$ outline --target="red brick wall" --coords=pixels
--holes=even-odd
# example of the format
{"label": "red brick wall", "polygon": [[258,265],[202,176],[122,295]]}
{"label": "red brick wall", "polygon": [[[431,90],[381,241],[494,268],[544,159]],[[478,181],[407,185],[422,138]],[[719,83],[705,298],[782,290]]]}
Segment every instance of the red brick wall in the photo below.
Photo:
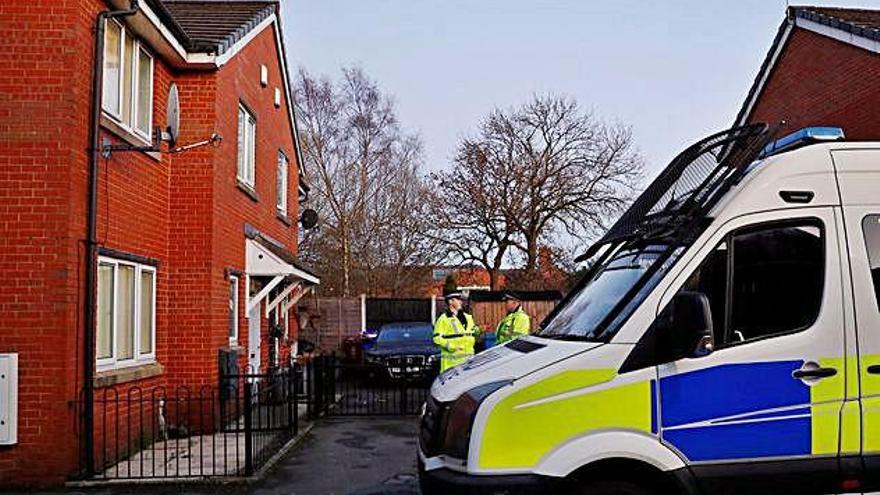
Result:
{"label": "red brick wall", "polygon": [[[108,7],[103,0],[37,0],[0,3],[0,154],[0,273],[5,285],[0,294],[0,352],[19,352],[20,371],[18,446],[0,446],[0,487],[59,484],[77,469],[80,449],[74,404],[82,387],[82,339],[88,166],[88,127],[93,47],[91,43],[96,13]],[[142,153],[117,153],[99,163],[98,238],[101,246],[158,260],[156,360],[166,368],[161,376],[117,386],[112,393],[122,395],[135,386],[148,390],[156,386],[216,384],[217,350],[228,345],[225,268],[244,269],[244,223],[249,223],[295,250],[297,230],[275,218],[275,173],[277,149],[283,148],[290,159],[289,217],[296,219],[297,167],[286,107],[273,108],[274,87],[282,85],[272,29],[268,29],[220,71],[183,73],[173,71],[157,57],[155,63],[153,122],[165,124],[165,98],[172,79],[180,87],[182,143],[205,139],[215,130],[225,138],[221,148],[204,148],[177,155],[163,154],[159,160]],[[235,188],[236,127],[238,94],[258,113],[257,191],[261,200],[256,204]],[[247,347],[247,322],[244,317],[244,276],[241,280],[241,344]],[[259,63],[269,66],[271,82],[266,89],[259,86]]]}
{"label": "red brick wall", "polygon": [[[211,312],[214,327],[226,328],[227,286],[223,278],[226,267],[244,271],[245,255],[244,227],[246,223],[286,245],[289,250],[296,253],[297,237],[296,221],[298,217],[297,202],[298,178],[295,148],[286,99],[280,108],[274,107],[274,92],[276,87],[284,91],[279,54],[276,49],[275,30],[270,26],[256,36],[240,53],[217,72],[216,129],[224,136],[223,153],[218,153],[215,163],[214,183],[213,238],[212,307],[217,309]],[[254,200],[238,188],[236,179],[237,159],[236,153],[238,108],[239,101],[243,102],[254,115],[257,123],[255,190],[258,200]],[[276,182],[277,160],[279,149],[289,158],[288,173],[288,224],[276,215]],[[240,281],[240,299],[239,344],[246,349],[248,344],[248,325],[245,316],[244,277]],[[263,333],[261,361],[264,367],[268,360],[268,341],[266,335],[268,323],[264,318],[261,328]],[[260,83],[260,64],[268,67],[268,85],[264,88]],[[296,339],[296,323],[292,318],[290,328],[290,339]],[[217,345],[226,342],[224,334],[217,334]],[[246,365],[246,352],[242,352],[242,366]]]}
{"label": "red brick wall", "polygon": [[880,86],[875,83],[880,74],[880,56],[870,52],[800,28],[795,28],[752,112],[749,122],[777,122],[782,119],[788,120],[787,129],[792,131],[809,126],[826,125],[843,127],[848,140],[875,140],[880,138],[880,114],[875,110],[880,100]]}
{"label": "red brick wall", "polygon": [[75,464],[74,418],[68,402],[76,396],[79,349],[76,345],[79,321],[78,306],[81,302],[79,287],[84,249],[83,171],[71,169],[71,163],[83,164],[86,142],[90,46],[87,41],[91,27],[89,13],[74,1],[37,0],[26,2],[1,2],[0,9],[0,137],[0,274],[5,284],[0,293],[0,352],[19,352],[19,412],[18,446],[0,447],[0,486],[29,483],[58,483]]}

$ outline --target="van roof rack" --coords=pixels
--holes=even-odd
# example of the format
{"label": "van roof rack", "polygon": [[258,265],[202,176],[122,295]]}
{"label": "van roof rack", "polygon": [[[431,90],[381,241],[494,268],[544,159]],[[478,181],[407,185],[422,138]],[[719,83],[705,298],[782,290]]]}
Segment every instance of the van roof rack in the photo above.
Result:
{"label": "van roof rack", "polygon": [[662,239],[668,242],[681,241],[683,236],[692,235],[703,229],[697,224],[704,220],[711,209],[744,175],[748,167],[762,152],[772,140],[779,126],[771,127],[763,122],[729,129],[709,136],[687,148],[672,160],[669,164],[597,243],[593,244],[584,254],[576,258],[577,262],[585,261],[597,253],[601,247],[613,243],[640,238],[651,239]]}

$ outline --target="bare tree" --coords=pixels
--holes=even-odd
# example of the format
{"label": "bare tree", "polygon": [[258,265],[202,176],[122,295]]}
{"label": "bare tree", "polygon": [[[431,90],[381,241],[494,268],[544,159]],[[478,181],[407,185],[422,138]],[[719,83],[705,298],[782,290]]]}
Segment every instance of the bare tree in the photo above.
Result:
{"label": "bare tree", "polygon": [[[345,297],[357,292],[374,292],[375,286],[374,275],[388,269],[399,270],[401,265],[414,262],[420,256],[418,230],[418,202],[412,198],[425,193],[419,170],[422,159],[422,145],[418,138],[403,132],[398,123],[393,102],[361,69],[344,69],[341,80],[335,84],[325,77],[315,78],[302,69],[298,73],[296,97],[305,166],[313,181],[313,206],[321,219],[320,231],[312,236],[302,247],[304,254],[321,267],[326,284]],[[389,237],[398,244],[389,246]]]}
{"label": "bare tree", "polygon": [[515,226],[506,220],[504,196],[509,180],[497,170],[497,162],[488,159],[484,143],[466,140],[460,146],[452,169],[431,175],[436,193],[432,202],[433,236],[446,250],[448,255],[463,264],[474,263],[486,269],[489,274],[491,289],[497,290],[500,272],[510,248],[515,245]]}
{"label": "bare tree", "polygon": [[630,129],[618,124],[608,124],[581,110],[574,99],[549,95],[535,97],[523,106],[508,110],[495,110],[481,123],[478,137],[463,139],[456,157],[455,170],[434,176],[438,189],[454,191],[458,196],[442,209],[448,223],[444,237],[462,259],[478,262],[496,274],[512,247],[523,254],[526,273],[537,270],[541,245],[552,245],[557,237],[564,234],[582,239],[591,237],[604,226],[605,220],[621,210],[633,196],[643,172],[643,161],[634,147]]}

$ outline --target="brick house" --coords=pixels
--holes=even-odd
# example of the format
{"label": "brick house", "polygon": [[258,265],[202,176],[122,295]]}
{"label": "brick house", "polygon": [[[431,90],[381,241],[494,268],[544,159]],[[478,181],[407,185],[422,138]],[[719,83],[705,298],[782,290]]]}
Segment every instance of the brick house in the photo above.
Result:
{"label": "brick house", "polygon": [[[296,261],[300,201],[306,198],[277,1],[197,0],[33,0],[0,3],[0,274],[6,283],[0,294],[0,364],[6,363],[0,386],[0,487],[57,485],[77,473],[94,429],[87,429],[88,397],[112,389],[119,394],[137,388],[214,385],[218,383],[220,352],[257,371],[285,364],[296,340],[295,301],[320,280]],[[167,130],[178,107],[180,132],[174,147],[203,144],[174,153]],[[269,339],[270,322],[286,330],[283,338]]]}
{"label": "brick house", "polygon": [[843,128],[848,140],[876,140],[880,135],[880,114],[876,110],[880,102],[880,87],[875,83],[880,70],[880,11],[802,6],[789,8],[776,36],[736,119],[736,124],[755,122],[775,123],[784,120],[788,123],[782,134],[809,126],[837,126]]}

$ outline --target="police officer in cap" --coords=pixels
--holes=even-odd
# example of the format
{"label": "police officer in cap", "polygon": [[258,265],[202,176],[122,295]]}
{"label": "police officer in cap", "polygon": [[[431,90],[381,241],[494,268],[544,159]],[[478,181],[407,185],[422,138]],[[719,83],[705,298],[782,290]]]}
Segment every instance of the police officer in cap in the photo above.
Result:
{"label": "police officer in cap", "polygon": [[500,321],[496,330],[496,342],[498,346],[520,337],[528,334],[531,328],[530,317],[522,308],[522,302],[518,294],[511,291],[506,291],[503,297],[507,313],[504,318]]}
{"label": "police officer in cap", "polygon": [[438,317],[435,323],[433,341],[441,349],[441,372],[464,363],[474,355],[475,336],[479,333],[472,316],[463,310],[462,294],[458,290],[444,291],[444,298],[448,309]]}

